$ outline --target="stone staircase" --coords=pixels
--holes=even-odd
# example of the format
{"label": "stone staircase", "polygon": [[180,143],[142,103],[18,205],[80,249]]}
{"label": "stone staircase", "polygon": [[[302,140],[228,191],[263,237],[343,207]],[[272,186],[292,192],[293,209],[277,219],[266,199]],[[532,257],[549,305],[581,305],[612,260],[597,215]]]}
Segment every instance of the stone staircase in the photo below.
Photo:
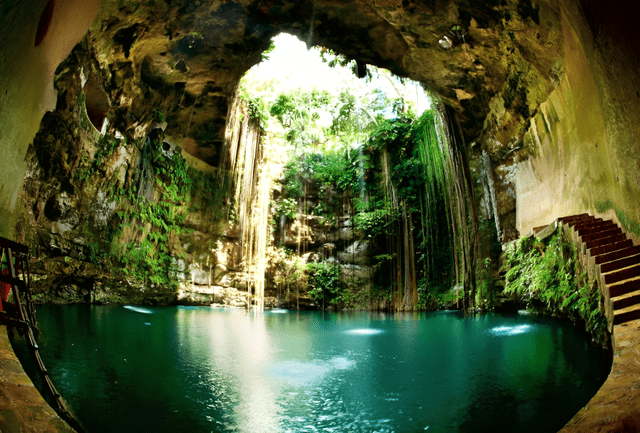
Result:
{"label": "stone staircase", "polygon": [[596,273],[600,279],[605,295],[608,293],[612,303],[613,313],[613,326],[634,320],[640,319],[640,245],[633,246],[633,241],[626,236],[618,225],[610,220],[603,220],[587,214],[581,214],[572,216],[560,218],[557,220],[573,229],[574,239],[582,245],[582,255],[586,257],[588,263],[595,267]]}

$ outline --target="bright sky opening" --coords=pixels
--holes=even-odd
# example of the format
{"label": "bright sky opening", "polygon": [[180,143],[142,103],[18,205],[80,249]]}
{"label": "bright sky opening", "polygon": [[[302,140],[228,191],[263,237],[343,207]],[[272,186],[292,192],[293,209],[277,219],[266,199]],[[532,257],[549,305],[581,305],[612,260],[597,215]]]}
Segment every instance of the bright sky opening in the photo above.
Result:
{"label": "bright sky opening", "polygon": [[[268,59],[253,67],[244,78],[253,90],[261,88],[279,93],[299,89],[312,89],[325,90],[333,94],[339,93],[341,89],[348,88],[352,94],[370,94],[374,89],[379,88],[392,98],[399,97],[398,93],[389,81],[394,79],[388,71],[380,70],[380,74],[374,74],[374,78],[369,82],[364,79],[358,79],[348,67],[337,66],[332,68],[322,61],[318,47],[307,50],[306,44],[293,35],[282,33],[273,39],[275,49],[268,55]],[[430,107],[430,102],[421,85],[417,82],[407,81],[405,88],[404,99],[411,102],[418,115]],[[397,83],[396,88],[403,87]],[[369,64],[367,68],[375,68]],[[389,77],[382,76],[385,72]]]}

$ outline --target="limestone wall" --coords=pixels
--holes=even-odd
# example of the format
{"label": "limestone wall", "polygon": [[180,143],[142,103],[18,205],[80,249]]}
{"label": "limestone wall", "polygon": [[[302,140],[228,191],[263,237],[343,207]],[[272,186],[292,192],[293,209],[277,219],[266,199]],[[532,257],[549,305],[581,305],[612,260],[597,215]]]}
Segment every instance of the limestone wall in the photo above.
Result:
{"label": "limestone wall", "polygon": [[562,18],[562,27],[564,42],[564,76],[560,84],[540,107],[531,121],[524,140],[524,148],[534,156],[517,163],[514,182],[517,201],[516,220],[517,229],[524,235],[534,227],[549,223],[556,217],[586,212],[613,217],[629,232],[640,237],[640,96],[640,81],[636,59],[630,57],[616,44],[617,40],[601,28],[599,34],[594,34],[581,10],[565,2]]}
{"label": "limestone wall", "polygon": [[[51,19],[43,12],[48,2],[44,0],[27,0],[18,2],[4,2],[0,8],[0,15],[3,24],[0,28],[0,216],[0,236],[14,237],[16,204],[26,169],[25,157],[28,146],[38,130],[43,114],[55,107],[56,96],[53,86],[54,72],[60,62],[65,59],[73,47],[83,36],[97,14],[102,0],[62,0],[52,1]],[[36,37],[39,26],[42,40],[36,47]]]}

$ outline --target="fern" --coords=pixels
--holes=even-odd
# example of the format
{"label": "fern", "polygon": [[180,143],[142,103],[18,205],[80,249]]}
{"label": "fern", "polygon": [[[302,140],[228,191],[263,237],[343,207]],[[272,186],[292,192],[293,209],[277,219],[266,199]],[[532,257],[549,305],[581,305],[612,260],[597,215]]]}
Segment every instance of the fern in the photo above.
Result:
{"label": "fern", "polygon": [[503,293],[519,299],[526,304],[528,309],[542,313],[567,316],[575,322],[583,323],[586,330],[602,343],[605,339],[603,335],[607,322],[601,308],[601,294],[596,282],[588,282],[586,272],[579,273],[577,255],[572,243],[565,238],[564,233],[560,232],[544,243],[530,238],[524,238],[510,245],[505,252],[505,264],[502,269],[505,273],[505,287]]}

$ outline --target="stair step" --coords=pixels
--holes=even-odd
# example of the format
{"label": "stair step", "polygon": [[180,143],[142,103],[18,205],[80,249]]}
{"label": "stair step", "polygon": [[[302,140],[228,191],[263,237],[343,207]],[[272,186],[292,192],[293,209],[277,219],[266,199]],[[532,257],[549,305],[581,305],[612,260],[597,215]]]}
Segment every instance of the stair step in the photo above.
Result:
{"label": "stair step", "polygon": [[614,312],[614,325],[616,325],[627,322],[633,320],[640,319],[640,304],[636,304]]}
{"label": "stair step", "polygon": [[584,227],[576,231],[576,232],[580,238],[600,233],[608,230],[615,229],[617,226],[610,224],[601,224],[599,225],[595,225]]}
{"label": "stair step", "polygon": [[581,224],[573,228],[579,233],[580,236],[594,232],[601,231],[610,228],[616,227],[615,223],[609,219],[608,221],[592,222],[593,223]]}
{"label": "stair step", "polygon": [[586,221],[595,219],[594,217],[586,213],[582,214],[558,218],[558,221],[560,221],[567,225],[572,226],[583,221]]}
{"label": "stair step", "polygon": [[580,221],[576,224],[574,226],[575,230],[579,230],[595,226],[597,226],[603,223],[603,222],[606,223],[606,221],[603,221],[602,218],[593,218],[591,219],[587,219]]}
{"label": "stair step", "polygon": [[632,266],[640,263],[640,255],[633,255],[616,260],[605,263],[600,265],[600,272],[603,274],[611,272],[620,269]]}
{"label": "stair step", "polygon": [[608,285],[610,296],[610,298],[614,298],[633,292],[640,290],[640,279],[632,279],[627,281],[621,282],[616,284]]}
{"label": "stair step", "polygon": [[633,246],[633,243],[631,239],[625,239],[624,241],[613,243],[615,244],[609,244],[594,248],[590,249],[591,257],[595,257],[599,255],[609,253],[615,251]]}
{"label": "stair step", "polygon": [[590,233],[581,236],[581,241],[586,242],[598,239],[617,235],[622,233],[622,230],[618,227],[608,227],[604,230]]}
{"label": "stair step", "polygon": [[609,244],[614,244],[612,243],[620,242],[626,239],[626,234],[617,234],[619,235],[609,236],[605,237],[586,242],[587,249],[590,249]]}
{"label": "stair step", "polygon": [[558,220],[562,221],[580,218],[587,217],[593,217],[589,214],[587,213],[583,213],[581,214],[569,215],[561,217],[558,218]]}
{"label": "stair step", "polygon": [[636,304],[640,304],[640,290],[635,290],[637,291],[630,292],[620,296],[611,299],[613,303],[613,309],[618,310],[623,309]]}
{"label": "stair step", "polygon": [[607,284],[611,284],[625,280],[640,276],[640,265],[635,265],[628,267],[605,274],[604,273],[605,283]]}
{"label": "stair step", "polygon": [[610,253],[598,255],[595,259],[595,263],[598,265],[629,256],[640,254],[640,245],[634,246],[615,251]]}

